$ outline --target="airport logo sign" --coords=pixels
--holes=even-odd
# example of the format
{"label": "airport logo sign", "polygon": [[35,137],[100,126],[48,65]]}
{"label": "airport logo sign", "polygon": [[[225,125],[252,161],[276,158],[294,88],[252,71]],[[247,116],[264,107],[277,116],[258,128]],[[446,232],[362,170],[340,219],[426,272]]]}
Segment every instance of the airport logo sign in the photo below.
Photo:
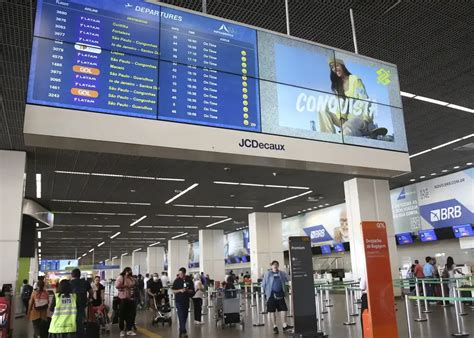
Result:
{"label": "airport logo sign", "polygon": [[474,221],[474,214],[461,203],[455,199],[452,199],[444,201],[438,202],[426,205],[420,206],[420,213],[423,218],[435,228],[448,227],[453,225],[473,223]]}
{"label": "airport logo sign", "polygon": [[310,237],[312,243],[318,243],[322,242],[333,241],[333,238],[329,234],[323,225],[315,225],[317,226],[313,226],[302,229],[305,231],[306,235]]}
{"label": "airport logo sign", "polygon": [[285,145],[283,144],[260,142],[254,139],[242,139],[240,143],[237,145],[242,148],[247,148],[262,149],[280,151],[285,151]]}
{"label": "airport logo sign", "polygon": [[376,71],[376,72],[378,76],[377,78],[377,82],[385,86],[391,83],[391,78],[390,80],[391,72],[392,71],[382,68],[381,68]]}

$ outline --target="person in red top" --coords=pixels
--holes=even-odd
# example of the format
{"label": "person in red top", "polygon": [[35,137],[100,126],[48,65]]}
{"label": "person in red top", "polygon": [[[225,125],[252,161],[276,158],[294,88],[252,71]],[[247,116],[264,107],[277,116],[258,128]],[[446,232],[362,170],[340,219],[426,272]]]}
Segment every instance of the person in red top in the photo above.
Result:
{"label": "person in red top", "polygon": [[415,264],[414,277],[419,278],[424,278],[423,268],[417,259],[416,261],[415,259]]}

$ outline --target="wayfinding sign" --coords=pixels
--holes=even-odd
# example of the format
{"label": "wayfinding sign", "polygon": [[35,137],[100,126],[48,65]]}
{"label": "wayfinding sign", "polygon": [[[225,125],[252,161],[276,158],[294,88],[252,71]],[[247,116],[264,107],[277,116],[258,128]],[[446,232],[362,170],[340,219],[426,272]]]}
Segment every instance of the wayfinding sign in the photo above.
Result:
{"label": "wayfinding sign", "polygon": [[317,337],[317,323],[314,286],[313,283],[313,271],[312,262],[311,241],[310,237],[304,236],[299,236],[295,237],[289,237],[289,247],[290,267],[292,286],[292,292],[294,311],[294,331],[295,335],[299,335],[305,337]]}

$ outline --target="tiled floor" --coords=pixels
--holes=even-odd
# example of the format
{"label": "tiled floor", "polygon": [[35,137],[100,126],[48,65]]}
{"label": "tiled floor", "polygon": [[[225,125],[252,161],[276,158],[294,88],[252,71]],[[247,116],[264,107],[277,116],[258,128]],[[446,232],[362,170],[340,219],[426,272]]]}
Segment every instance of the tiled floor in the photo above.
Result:
{"label": "tiled floor", "polygon": [[[240,326],[222,328],[215,325],[212,308],[209,315],[204,315],[205,325],[195,326],[191,320],[188,323],[189,337],[204,338],[243,338],[274,337],[267,317],[263,314],[261,320],[266,324],[262,326],[253,326],[256,316],[250,304],[246,304],[244,313],[245,321],[245,327],[244,331]],[[412,317],[412,337],[421,338],[444,338],[451,337],[451,333],[456,332],[456,322],[454,307],[444,308],[438,305],[431,305],[432,313],[428,314],[428,321],[419,323],[413,321],[418,312],[414,304],[411,308]],[[324,315],[323,323],[325,332],[331,337],[342,338],[361,338],[360,317],[352,317],[356,325],[348,326],[342,325],[346,318],[344,296],[340,295],[332,295],[334,307],[328,308],[328,313]],[[147,311],[141,311],[136,319],[139,330],[138,338],[150,337],[155,338],[171,338],[178,337],[177,322],[175,314],[172,327],[151,326],[151,313]],[[397,301],[398,310],[397,315],[399,338],[409,338],[408,332],[405,305],[403,301]],[[15,321],[14,337],[28,338],[32,337],[31,330],[31,324],[21,317]],[[465,311],[468,315],[461,317],[465,325],[465,330],[471,333],[470,337],[474,337],[474,311],[466,306]],[[114,325],[111,333],[102,335],[106,337],[119,337],[118,326]],[[293,319],[289,318],[290,324]],[[283,333],[279,332],[282,338]]]}

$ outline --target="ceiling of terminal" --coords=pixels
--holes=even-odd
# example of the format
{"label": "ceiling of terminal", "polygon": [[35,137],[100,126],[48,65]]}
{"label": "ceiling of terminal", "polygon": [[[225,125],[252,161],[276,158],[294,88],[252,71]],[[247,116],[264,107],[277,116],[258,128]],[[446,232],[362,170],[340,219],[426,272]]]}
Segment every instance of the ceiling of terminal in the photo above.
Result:
{"label": "ceiling of terminal", "polygon": [[[171,237],[187,232],[190,240],[196,238],[197,230],[215,222],[231,219],[214,226],[229,231],[245,226],[249,211],[281,211],[285,216],[343,202],[343,182],[350,176],[289,170],[182,161],[38,148],[25,148],[22,131],[35,1],[25,0],[0,1],[1,32],[0,51],[0,149],[28,151],[26,196],[36,198],[35,173],[42,173],[42,195],[39,203],[57,212],[54,230],[43,232],[43,257],[72,257],[75,253],[82,254],[95,246],[96,260],[109,257],[110,249],[113,256],[160,241],[164,244]],[[443,2],[413,2],[391,0],[369,1],[352,0],[334,1],[289,1],[291,35],[353,52],[349,7],[354,10],[359,50],[361,54],[397,64],[402,91],[435,99],[474,109],[474,4],[469,1]],[[464,111],[404,97],[403,102],[410,155],[414,154],[474,133],[474,114]],[[207,13],[286,34],[285,8],[284,1],[207,0]],[[409,184],[412,179],[418,181],[433,174],[440,175],[463,169],[474,159],[474,151],[459,148],[474,142],[473,136],[411,159],[413,172],[390,180],[391,187]],[[165,1],[192,10],[201,10],[201,0]],[[214,184],[218,181],[285,186],[285,188],[244,185]],[[195,183],[200,185],[169,204],[164,202]],[[312,190],[307,195],[267,208],[265,205]],[[124,233],[113,240],[107,239],[118,231]],[[131,227],[131,223],[146,215],[145,219]],[[185,181],[161,180],[155,178],[176,178]],[[97,244],[105,240],[106,244],[97,249]],[[304,187],[309,189],[286,188],[287,186]],[[192,207],[188,205],[215,206],[211,207]]]}

